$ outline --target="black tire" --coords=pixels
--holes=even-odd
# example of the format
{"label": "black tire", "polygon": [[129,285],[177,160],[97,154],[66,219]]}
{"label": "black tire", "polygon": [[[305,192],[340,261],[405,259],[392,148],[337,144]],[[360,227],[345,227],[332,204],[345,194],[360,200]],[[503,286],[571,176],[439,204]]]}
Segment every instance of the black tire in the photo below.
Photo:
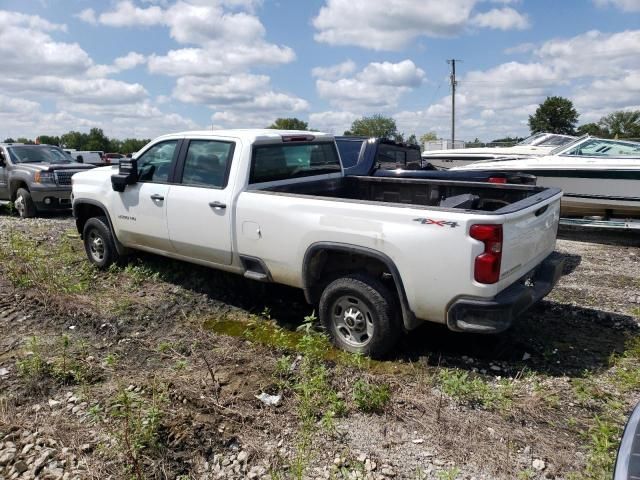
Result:
{"label": "black tire", "polygon": [[22,218],[31,218],[36,216],[37,210],[34,203],[30,193],[27,189],[23,188],[19,188],[16,193],[16,198],[14,202],[14,206],[18,214]]}
{"label": "black tire", "polygon": [[362,354],[375,358],[382,358],[395,347],[401,332],[397,302],[395,297],[383,283],[366,275],[354,274],[333,280],[324,290],[319,301],[319,318],[336,346],[349,352]]}
{"label": "black tire", "polygon": [[91,217],[86,223],[83,229],[83,235],[85,250],[88,258],[91,263],[100,269],[106,269],[115,263],[119,261],[120,257],[116,249],[114,239],[106,217]]}

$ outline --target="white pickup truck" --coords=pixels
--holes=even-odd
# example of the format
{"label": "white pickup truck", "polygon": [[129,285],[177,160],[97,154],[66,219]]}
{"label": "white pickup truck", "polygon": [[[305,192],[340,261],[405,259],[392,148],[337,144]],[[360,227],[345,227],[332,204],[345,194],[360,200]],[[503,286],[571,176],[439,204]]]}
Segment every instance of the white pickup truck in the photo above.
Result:
{"label": "white pickup truck", "polygon": [[280,283],[303,289],[309,304],[317,305],[320,318],[337,347],[378,357],[392,349],[400,334],[428,321],[446,324],[451,330],[490,333],[506,330],[514,318],[550,291],[561,275],[562,261],[551,256],[555,247],[561,190],[524,185],[492,184],[455,181],[344,176],[333,136],[316,132],[265,130],[229,130],[179,133],[156,138],[131,159],[117,166],[94,169],[73,175],[73,212],[90,261],[103,269],[133,250],[143,250],[244,275],[253,280]]}

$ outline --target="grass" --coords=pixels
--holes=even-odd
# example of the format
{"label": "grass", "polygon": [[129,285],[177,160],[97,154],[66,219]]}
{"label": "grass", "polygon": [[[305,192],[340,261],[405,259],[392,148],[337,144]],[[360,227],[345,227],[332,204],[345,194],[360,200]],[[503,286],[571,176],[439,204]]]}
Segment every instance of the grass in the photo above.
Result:
{"label": "grass", "polygon": [[95,422],[107,426],[112,436],[116,441],[113,445],[114,453],[123,459],[123,470],[127,477],[139,480],[146,478],[144,459],[161,450],[162,446],[160,432],[162,419],[166,415],[165,410],[167,401],[162,386],[158,387],[154,381],[151,391],[151,398],[149,399],[120,387],[115,395],[109,400],[109,404],[104,409],[97,405],[93,406],[89,412]]}
{"label": "grass", "polygon": [[376,384],[364,379],[357,379],[353,386],[353,399],[359,409],[366,413],[382,413],[391,399],[391,391],[389,385],[385,384]]}
{"label": "grass", "polygon": [[456,369],[441,368],[435,378],[439,387],[445,394],[458,402],[472,406],[477,406],[491,410],[500,410],[508,408],[511,405],[514,393],[514,385],[512,381],[506,380],[500,380],[491,384],[478,376],[473,375],[468,372]]}
{"label": "grass", "polygon": [[[17,361],[17,370],[31,387],[38,388],[44,379],[50,378],[63,385],[82,384],[93,380],[97,373],[85,360],[87,356],[87,346],[83,341],[74,339],[68,335],[62,335],[52,344],[43,344],[41,339],[35,336],[31,337],[28,341],[24,358]],[[45,352],[50,352],[50,356],[45,356]]]}
{"label": "grass", "polygon": [[58,243],[52,244],[38,240],[22,232],[12,231],[7,236],[7,240],[0,250],[0,263],[7,277],[16,287],[25,288],[36,288],[48,296],[62,294],[85,293],[90,287],[95,277],[95,271],[84,258],[84,252],[79,244],[67,236],[63,236]]}
{"label": "grass", "polygon": [[598,414],[594,416],[593,420],[582,434],[587,444],[587,462],[584,472],[576,478],[587,480],[598,480],[604,478],[611,478],[616,454],[620,439],[628,414],[629,406],[620,400],[626,393],[635,392],[640,392],[640,337],[635,337],[627,342],[624,354],[612,357],[609,370],[597,379],[588,376],[583,380],[578,382],[574,381],[574,392],[577,398],[583,402],[587,401],[598,410]]}

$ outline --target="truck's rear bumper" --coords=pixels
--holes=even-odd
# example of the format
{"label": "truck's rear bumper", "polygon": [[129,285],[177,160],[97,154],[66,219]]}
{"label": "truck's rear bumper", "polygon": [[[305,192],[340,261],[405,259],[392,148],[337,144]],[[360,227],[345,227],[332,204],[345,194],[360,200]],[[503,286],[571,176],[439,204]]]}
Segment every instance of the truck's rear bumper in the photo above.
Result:
{"label": "truck's rear bumper", "polygon": [[551,254],[538,267],[515,283],[491,299],[466,298],[462,297],[455,300],[449,307],[447,314],[447,325],[450,330],[479,333],[498,333],[509,328],[515,318],[548,294],[559,280],[563,272],[564,259],[555,254]]}

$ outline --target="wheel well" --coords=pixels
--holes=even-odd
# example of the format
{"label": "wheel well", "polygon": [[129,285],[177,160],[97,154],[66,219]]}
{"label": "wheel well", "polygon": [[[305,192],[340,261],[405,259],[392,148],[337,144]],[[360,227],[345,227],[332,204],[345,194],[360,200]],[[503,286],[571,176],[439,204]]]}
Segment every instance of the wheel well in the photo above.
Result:
{"label": "wheel well", "polygon": [[95,217],[107,216],[104,210],[100,207],[96,205],[90,204],[82,204],[75,206],[74,211],[76,219],[76,224],[78,231],[82,236],[83,230],[86,223],[90,218]]}
{"label": "wheel well", "polygon": [[29,191],[29,189],[27,183],[21,180],[19,181],[13,182],[11,185],[11,201],[15,201],[16,200],[17,192],[18,189],[23,188]]}
{"label": "wheel well", "polygon": [[332,281],[347,274],[362,273],[383,281],[393,293],[397,293],[398,287],[394,274],[386,263],[381,259],[367,253],[350,250],[335,250],[322,248],[315,250],[307,256],[304,269],[305,293],[310,303],[316,303],[319,299],[325,286]]}

